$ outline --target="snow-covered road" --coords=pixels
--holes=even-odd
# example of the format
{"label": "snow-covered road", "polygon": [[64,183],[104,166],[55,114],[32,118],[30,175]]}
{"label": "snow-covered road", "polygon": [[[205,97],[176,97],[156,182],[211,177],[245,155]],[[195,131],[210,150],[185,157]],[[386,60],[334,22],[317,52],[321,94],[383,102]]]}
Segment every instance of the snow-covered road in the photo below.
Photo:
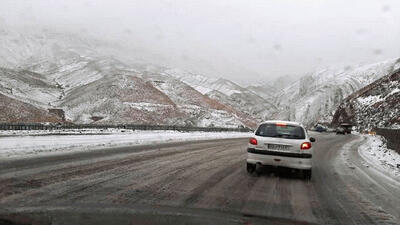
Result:
{"label": "snow-covered road", "polygon": [[101,133],[96,133],[92,130],[87,130],[83,132],[79,131],[55,131],[58,133],[49,133],[46,131],[35,131],[29,132],[25,131],[17,132],[4,132],[0,133],[0,158],[28,157],[46,154],[55,154],[80,151],[87,151],[96,149],[129,146],[177,142],[188,141],[221,139],[249,137],[252,133],[228,132],[189,132],[167,131],[142,131],[120,130],[101,131]]}
{"label": "snow-covered road", "polygon": [[[364,167],[365,161],[358,155],[358,148],[362,140],[359,135],[336,135],[332,133],[311,133],[316,139],[313,160],[313,176],[311,180],[299,180],[299,172],[287,170],[272,170],[257,177],[247,174],[245,167],[247,139],[237,139],[187,142],[118,148],[111,148],[106,151],[76,152],[70,154],[22,159],[5,159],[0,165],[0,219],[2,212],[19,212],[36,207],[39,212],[45,212],[45,218],[49,218],[47,211],[61,206],[82,207],[75,211],[81,215],[82,210],[106,206],[117,207],[129,206],[130,210],[137,212],[145,206],[151,207],[151,216],[158,212],[165,216],[164,207],[174,207],[174,213],[184,220],[186,216],[181,216],[182,211],[187,209],[206,210],[203,218],[213,218],[214,212],[230,212],[239,215],[257,215],[253,217],[244,217],[237,221],[255,224],[251,219],[277,219],[273,221],[264,221],[260,224],[400,224],[400,199],[400,189],[385,177],[375,173],[372,167]],[[65,209],[61,215],[78,215]],[[66,219],[65,224],[74,224],[73,220]],[[102,215],[96,208],[96,218]],[[179,224],[189,224],[189,220]]]}

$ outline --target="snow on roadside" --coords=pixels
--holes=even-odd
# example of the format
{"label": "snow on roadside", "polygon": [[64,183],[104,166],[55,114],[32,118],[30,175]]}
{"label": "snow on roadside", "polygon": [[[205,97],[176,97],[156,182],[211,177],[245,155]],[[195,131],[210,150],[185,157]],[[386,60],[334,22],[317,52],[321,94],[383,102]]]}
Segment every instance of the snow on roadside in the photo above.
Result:
{"label": "snow on roadside", "polygon": [[363,136],[366,140],[366,142],[360,146],[358,150],[360,155],[369,163],[381,170],[382,170],[392,175],[399,177],[400,175],[400,168],[397,168],[398,165],[400,165],[400,154],[393,150],[387,148],[384,138],[380,136],[364,135]]}
{"label": "snow on roadside", "polygon": [[189,141],[202,140],[210,140],[230,138],[250,137],[252,133],[228,132],[189,132],[167,131],[132,131],[126,132],[103,134],[69,135],[40,135],[33,136],[29,135],[21,136],[0,136],[0,159],[11,158],[19,158],[43,155],[65,153],[81,151],[86,151],[98,149],[139,145],[143,145],[165,143]]}
{"label": "snow on roadside", "polygon": [[135,132],[131,129],[130,129],[108,128],[104,129],[65,129],[43,130],[0,130],[0,137],[11,136],[32,136],[53,135],[89,135],[87,134],[93,135],[100,134],[98,135],[104,134],[125,133],[130,133]]}

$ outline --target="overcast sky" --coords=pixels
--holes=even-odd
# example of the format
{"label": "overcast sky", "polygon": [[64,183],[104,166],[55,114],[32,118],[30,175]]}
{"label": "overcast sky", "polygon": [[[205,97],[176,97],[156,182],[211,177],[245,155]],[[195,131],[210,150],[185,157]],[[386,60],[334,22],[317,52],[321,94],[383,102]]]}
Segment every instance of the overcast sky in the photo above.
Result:
{"label": "overcast sky", "polygon": [[0,0],[0,19],[8,24],[27,24],[34,26],[41,24],[56,26],[60,29],[84,30],[99,38],[116,41],[130,48],[143,51],[143,57],[150,62],[155,54],[154,63],[187,69],[210,76],[223,77],[244,83],[254,83],[260,80],[268,80],[285,75],[301,75],[326,66],[343,66],[370,63],[400,56],[400,0],[140,0],[33,0]]}

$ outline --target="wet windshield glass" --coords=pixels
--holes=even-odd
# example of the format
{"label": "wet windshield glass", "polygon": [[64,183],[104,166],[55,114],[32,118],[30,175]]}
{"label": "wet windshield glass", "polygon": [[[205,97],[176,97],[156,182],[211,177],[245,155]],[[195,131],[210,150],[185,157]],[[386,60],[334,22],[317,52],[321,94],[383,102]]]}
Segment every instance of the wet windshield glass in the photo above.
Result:
{"label": "wet windshield glass", "polygon": [[275,124],[263,124],[261,125],[260,125],[256,132],[256,136],[271,137],[283,138],[296,139],[305,139],[305,136],[304,129],[298,126],[288,125],[281,125],[279,126]]}
{"label": "wet windshield glass", "polygon": [[[400,224],[400,0],[0,0],[0,225],[7,224],[113,224],[192,224],[291,224]],[[46,219],[41,222],[27,220],[34,210]]]}

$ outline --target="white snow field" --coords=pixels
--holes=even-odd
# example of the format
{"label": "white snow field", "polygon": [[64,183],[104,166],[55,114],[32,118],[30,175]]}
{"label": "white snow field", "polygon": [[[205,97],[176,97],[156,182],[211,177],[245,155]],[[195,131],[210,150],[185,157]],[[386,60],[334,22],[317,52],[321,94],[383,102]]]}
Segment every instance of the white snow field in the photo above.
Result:
{"label": "white snow field", "polygon": [[371,164],[378,169],[391,175],[400,178],[400,168],[397,168],[397,165],[400,165],[400,154],[393,150],[387,148],[383,137],[376,135],[378,136],[366,135],[362,136],[367,140],[358,149],[359,153],[364,160]]}
{"label": "white snow field", "polygon": [[106,149],[113,150],[110,148],[118,147],[143,145],[165,143],[204,140],[210,140],[230,138],[244,138],[249,137],[253,133],[233,132],[190,132],[168,131],[143,131],[121,130],[112,130],[109,132],[103,131],[103,134],[92,134],[93,130],[89,130],[84,132],[72,131],[57,131],[60,133],[48,133],[45,131],[34,131],[30,133],[26,131],[16,132],[11,133],[10,131],[4,132],[0,132],[0,160],[6,158],[22,158],[43,155],[64,153],[82,151],[88,151],[98,149]]}

